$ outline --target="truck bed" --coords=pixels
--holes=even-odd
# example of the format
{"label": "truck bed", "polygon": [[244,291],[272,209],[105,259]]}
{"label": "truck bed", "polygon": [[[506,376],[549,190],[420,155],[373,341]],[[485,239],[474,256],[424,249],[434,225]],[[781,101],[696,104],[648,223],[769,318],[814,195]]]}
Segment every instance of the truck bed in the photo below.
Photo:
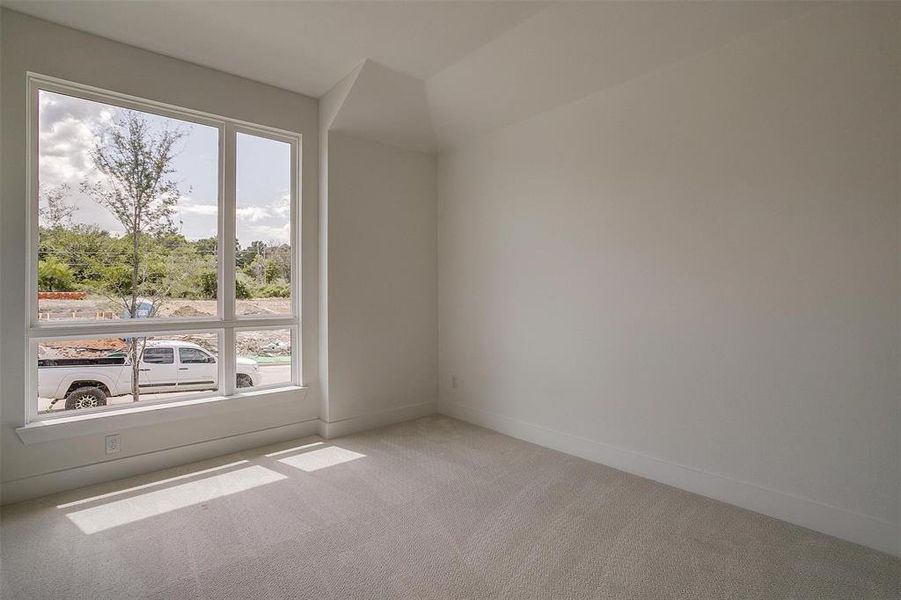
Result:
{"label": "truck bed", "polygon": [[38,367],[65,367],[88,366],[121,366],[126,364],[126,357],[95,357],[91,358],[64,358],[38,359]]}

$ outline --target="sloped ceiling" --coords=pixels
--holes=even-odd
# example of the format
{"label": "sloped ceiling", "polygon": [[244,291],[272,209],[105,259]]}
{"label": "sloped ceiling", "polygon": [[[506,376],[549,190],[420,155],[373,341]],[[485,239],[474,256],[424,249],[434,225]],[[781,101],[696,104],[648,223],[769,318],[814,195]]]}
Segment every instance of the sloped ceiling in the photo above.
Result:
{"label": "sloped ceiling", "polygon": [[450,144],[505,125],[640,76],[729,42],[739,36],[763,29],[813,7],[814,3],[720,2],[683,3],[679,2],[588,2],[556,4],[539,12],[427,80],[426,87],[433,118],[433,126],[442,144]]}
{"label": "sloped ceiling", "polygon": [[3,6],[120,41],[317,97],[336,87],[321,106],[326,128],[417,150],[434,151],[641,76],[819,7],[815,2],[576,2],[542,3],[494,1],[476,2],[258,2],[145,0],[122,2],[110,0],[59,1],[2,0]]}
{"label": "sloped ceiling", "polygon": [[0,0],[3,7],[121,42],[318,98],[367,58],[419,79],[427,79],[543,7],[538,2],[446,1],[427,2],[389,1],[185,0]]}
{"label": "sloped ceiling", "polygon": [[433,151],[437,149],[438,142],[432,129],[432,123],[423,80],[412,77],[371,61],[366,61],[356,72],[351,88],[344,96],[338,111],[328,126],[328,130],[366,139],[372,139],[391,145],[419,151]]}
{"label": "sloped ceiling", "polygon": [[574,2],[549,5],[432,76],[420,80],[370,62],[363,66],[332,127],[350,134],[416,150],[436,151],[646,74],[730,42],[740,36],[758,31],[817,7],[814,3],[771,2],[687,3],[664,2]]}

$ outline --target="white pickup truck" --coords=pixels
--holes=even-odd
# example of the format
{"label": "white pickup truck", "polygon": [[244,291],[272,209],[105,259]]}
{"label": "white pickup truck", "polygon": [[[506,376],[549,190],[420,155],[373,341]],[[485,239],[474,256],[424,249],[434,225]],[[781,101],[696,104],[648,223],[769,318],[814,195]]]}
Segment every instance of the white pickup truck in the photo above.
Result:
{"label": "white pickup truck", "polygon": [[[87,408],[106,405],[108,397],[131,394],[132,367],[122,352],[95,358],[47,358],[38,360],[38,396],[53,399],[51,405],[64,398],[66,410]],[[218,371],[217,358],[199,345],[187,342],[155,340],[146,344],[140,366],[139,387],[142,394],[162,393],[166,392],[214,390],[218,388]],[[238,356],[237,364],[236,385],[239,389],[260,384],[260,371],[257,361]]]}

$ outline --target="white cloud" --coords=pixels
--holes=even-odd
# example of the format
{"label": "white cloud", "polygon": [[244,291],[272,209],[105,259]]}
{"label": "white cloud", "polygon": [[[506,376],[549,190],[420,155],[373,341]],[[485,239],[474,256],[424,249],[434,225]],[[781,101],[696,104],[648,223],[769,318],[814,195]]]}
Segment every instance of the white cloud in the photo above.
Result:
{"label": "white cloud", "polygon": [[250,233],[250,239],[262,240],[272,242],[288,243],[290,239],[290,223],[287,223],[282,226],[256,225],[246,227],[246,231]]}
{"label": "white cloud", "polygon": [[251,222],[258,222],[268,218],[271,216],[269,211],[266,207],[252,206],[250,207],[245,207],[236,209],[237,218],[243,220]]}
{"label": "white cloud", "polygon": [[53,185],[67,184],[77,184],[86,179],[94,170],[90,157],[90,152],[94,145],[96,138],[88,124],[69,118],[54,124],[40,133],[40,177],[42,183]]}
{"label": "white cloud", "polygon": [[42,184],[52,186],[66,184],[74,187],[86,180],[96,180],[100,175],[92,164],[90,153],[97,141],[97,131],[105,124],[113,120],[115,109],[103,104],[42,91],[40,95],[39,127],[40,179]]}
{"label": "white cloud", "polygon": [[279,200],[271,205],[270,208],[274,216],[277,216],[283,218],[287,218],[290,213],[290,194],[284,194]]}
{"label": "white cloud", "polygon": [[178,212],[182,214],[209,216],[213,216],[218,214],[218,206],[214,204],[192,204],[189,198],[181,198],[178,204]]}
{"label": "white cloud", "polygon": [[[243,245],[255,240],[280,243],[288,243],[290,239],[290,195],[286,192],[281,192],[272,200],[256,200],[260,204],[253,206],[247,206],[237,209],[237,235]],[[274,196],[267,194],[261,194],[265,198]]]}

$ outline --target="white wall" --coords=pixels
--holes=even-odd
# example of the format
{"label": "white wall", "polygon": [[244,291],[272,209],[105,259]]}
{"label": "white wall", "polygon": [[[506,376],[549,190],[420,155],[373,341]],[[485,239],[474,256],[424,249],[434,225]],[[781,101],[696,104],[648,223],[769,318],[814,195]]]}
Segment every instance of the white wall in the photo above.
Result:
{"label": "white wall", "polygon": [[[292,437],[309,428],[296,426],[313,421],[314,431],[319,412],[317,395],[318,227],[318,101],[307,97],[208,69],[3,10],[2,27],[2,204],[0,282],[2,345],[0,352],[2,416],[0,469],[6,500],[27,495],[28,490],[50,491],[57,484],[65,487],[178,462],[226,451],[237,444],[258,445],[277,437]],[[25,217],[27,209],[25,155],[25,87],[27,70],[158,101],[303,133],[302,235],[303,305],[303,372],[310,389],[305,398],[238,411],[222,405],[220,414],[122,431],[123,450],[108,470],[86,467],[106,462],[102,432],[95,435],[25,446],[13,430],[24,423],[25,329],[28,319],[25,289]],[[79,468],[76,476],[65,476],[67,470]],[[157,452],[161,458],[155,462],[147,458]],[[208,443],[216,440],[231,439],[233,443]]]}
{"label": "white wall", "polygon": [[881,6],[821,8],[715,50],[557,108],[441,154],[438,167],[440,411],[898,554],[901,393],[899,386],[899,160],[899,87],[897,18],[886,19]]}
{"label": "white wall", "polygon": [[437,394],[436,156],[332,132],[326,134],[328,151],[327,214],[327,283],[323,301],[327,306],[327,370],[329,431],[331,435],[435,412]]}

